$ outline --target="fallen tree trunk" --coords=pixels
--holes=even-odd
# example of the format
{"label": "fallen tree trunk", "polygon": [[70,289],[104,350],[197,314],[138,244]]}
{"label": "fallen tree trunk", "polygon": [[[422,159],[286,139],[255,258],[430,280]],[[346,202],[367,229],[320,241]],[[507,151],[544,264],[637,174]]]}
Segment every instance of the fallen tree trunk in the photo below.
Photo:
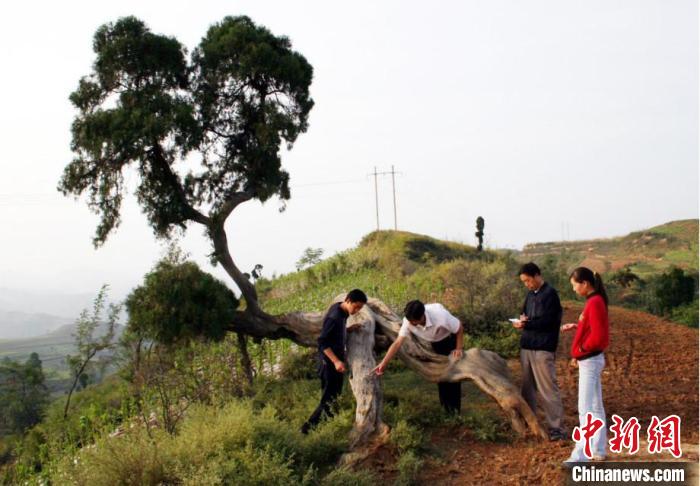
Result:
{"label": "fallen tree trunk", "polygon": [[[501,407],[508,417],[514,430],[523,437],[529,433],[544,438],[548,437],[545,430],[539,423],[536,416],[524,400],[518,387],[513,383],[505,360],[496,353],[491,351],[475,348],[468,349],[459,360],[436,354],[428,343],[411,336],[402,346],[398,355],[406,365],[431,382],[472,380],[483,391],[494,399]],[[377,332],[387,337],[392,342],[397,338],[401,320],[388,306],[378,299],[369,299],[368,306],[374,313],[377,326]]]}
{"label": "fallen tree trunk", "polygon": [[[513,383],[505,360],[496,353],[472,347],[458,360],[436,354],[428,343],[411,336],[400,349],[398,356],[407,366],[431,382],[472,380],[483,391],[497,402],[509,419],[514,430],[521,436],[530,434],[544,438],[548,435],[521,395],[518,387]],[[355,422],[351,436],[351,442],[354,448],[363,447],[377,436],[386,433],[386,427],[382,421],[382,394],[379,379],[370,372],[376,365],[375,352],[385,351],[397,337],[402,319],[380,300],[371,297],[362,311],[348,320],[348,362],[351,373],[350,383],[357,401]],[[254,314],[250,312],[239,312],[230,330],[247,334],[259,338],[274,339],[287,338],[302,346],[314,347],[322,326],[323,313],[293,313],[277,316],[271,316],[258,311]],[[345,294],[337,297],[334,302],[342,300]]]}

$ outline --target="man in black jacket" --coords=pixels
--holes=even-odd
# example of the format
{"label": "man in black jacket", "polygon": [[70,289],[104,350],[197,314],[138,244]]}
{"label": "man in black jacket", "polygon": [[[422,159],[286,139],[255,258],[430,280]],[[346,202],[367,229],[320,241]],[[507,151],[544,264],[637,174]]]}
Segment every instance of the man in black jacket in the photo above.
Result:
{"label": "man in black jacket", "polygon": [[342,389],[344,374],[347,369],[345,362],[346,350],[346,321],[349,316],[358,313],[367,301],[366,294],[357,288],[348,293],[344,301],[332,305],[324,317],[323,327],[318,340],[318,347],[320,363],[319,370],[319,375],[321,379],[322,394],[320,403],[311,416],[301,427],[301,433],[306,434],[319,423],[324,413],[329,417],[333,416],[332,404],[341,393]]}
{"label": "man in black jacket", "polygon": [[520,279],[529,291],[525,300],[519,320],[513,323],[514,327],[522,330],[520,345],[520,357],[523,375],[521,393],[533,411],[536,412],[537,398],[538,392],[549,430],[549,440],[561,440],[566,438],[562,428],[563,409],[556,377],[555,358],[562,315],[562,309],[557,291],[543,280],[539,267],[533,263],[527,263],[521,267],[519,274]]}

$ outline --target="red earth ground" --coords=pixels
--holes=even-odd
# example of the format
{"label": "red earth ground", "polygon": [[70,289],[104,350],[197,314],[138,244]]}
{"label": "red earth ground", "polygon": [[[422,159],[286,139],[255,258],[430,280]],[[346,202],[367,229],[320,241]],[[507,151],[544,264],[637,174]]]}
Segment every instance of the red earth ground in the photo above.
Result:
{"label": "red earth ground", "polygon": [[[611,343],[606,353],[607,366],[603,372],[603,395],[607,415],[616,414],[625,419],[636,417],[641,421],[641,452],[634,456],[609,454],[609,460],[663,461],[674,460],[670,453],[649,455],[646,451],[646,431],[653,414],[662,419],[672,414],[680,415],[683,450],[682,460],[698,463],[698,367],[698,331],[643,313],[616,307],[610,307]],[[428,454],[418,477],[418,484],[449,485],[520,484],[524,485],[563,484],[566,476],[560,464],[568,457],[573,445],[571,441],[547,442],[533,438],[517,439],[507,443],[481,442],[472,437],[468,428],[452,428],[432,431],[431,447],[441,451],[440,457]],[[565,424],[569,432],[578,424],[577,407],[577,370],[570,367],[567,361],[573,333],[564,333],[557,354],[557,371],[565,412]],[[396,477],[395,455],[387,445],[366,464],[388,481]],[[582,307],[577,303],[565,303],[564,322],[575,322]],[[509,363],[516,383],[520,378],[519,361],[513,360]]]}

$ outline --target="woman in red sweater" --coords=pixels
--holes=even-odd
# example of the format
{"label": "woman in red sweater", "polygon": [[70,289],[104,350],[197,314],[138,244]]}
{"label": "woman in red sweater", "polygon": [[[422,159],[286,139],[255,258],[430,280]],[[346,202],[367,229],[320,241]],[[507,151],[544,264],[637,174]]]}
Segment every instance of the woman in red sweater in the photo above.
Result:
{"label": "woman in red sweater", "polygon": [[571,273],[570,280],[574,292],[586,299],[586,303],[577,323],[569,323],[562,326],[563,331],[576,330],[571,349],[571,356],[577,361],[579,370],[579,383],[578,408],[581,432],[588,425],[586,416],[589,412],[594,418],[602,421],[603,425],[595,434],[590,444],[590,451],[585,450],[586,441],[578,441],[570,457],[564,464],[605,459],[607,447],[607,434],[606,419],[602,395],[601,373],[605,365],[604,352],[609,343],[608,298],[600,275],[585,267],[578,267]]}

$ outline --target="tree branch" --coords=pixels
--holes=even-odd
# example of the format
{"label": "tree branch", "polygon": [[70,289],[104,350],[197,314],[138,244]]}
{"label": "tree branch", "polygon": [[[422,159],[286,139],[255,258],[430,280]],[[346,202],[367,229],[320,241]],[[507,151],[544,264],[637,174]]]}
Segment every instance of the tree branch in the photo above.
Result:
{"label": "tree branch", "polygon": [[214,244],[214,250],[216,259],[223,267],[239,288],[247,304],[247,312],[263,317],[269,317],[261,309],[258,302],[257,292],[254,286],[249,280],[238,268],[235,264],[230,254],[228,246],[227,237],[222,220],[217,216],[214,222],[208,226],[211,238]]}
{"label": "tree branch", "polygon": [[188,219],[208,227],[210,226],[211,222],[209,218],[194,208],[188,200],[184,188],[181,183],[178,176],[173,172],[164,155],[163,150],[159,143],[155,143],[150,151],[151,161],[162,173],[165,177],[166,181],[177,197],[182,205],[186,208]]}

